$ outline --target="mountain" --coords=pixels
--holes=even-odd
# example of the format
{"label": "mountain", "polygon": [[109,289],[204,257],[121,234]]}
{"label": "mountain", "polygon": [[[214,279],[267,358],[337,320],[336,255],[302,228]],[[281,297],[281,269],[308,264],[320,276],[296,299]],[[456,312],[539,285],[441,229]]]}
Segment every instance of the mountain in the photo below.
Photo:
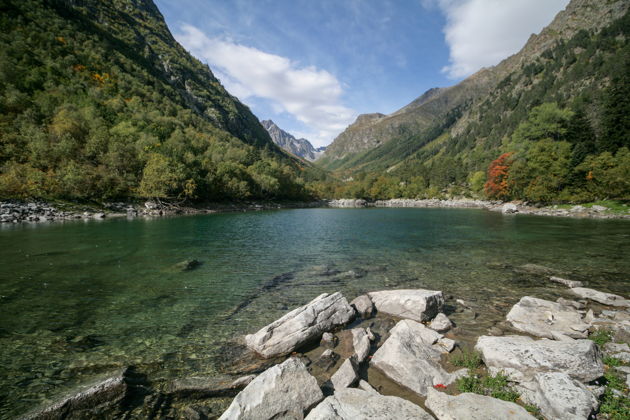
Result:
{"label": "mountain", "polygon": [[304,164],[278,148],[250,110],[222,87],[209,68],[190,55],[172,36],[159,10],[151,0],[7,0],[0,4],[0,196],[62,198],[96,200],[125,197],[148,197],[174,199],[298,198],[305,195],[303,178]]}
{"label": "mountain", "polygon": [[315,149],[308,140],[303,138],[297,139],[292,135],[281,129],[271,120],[263,120],[261,123],[263,127],[267,130],[273,142],[283,149],[293,154],[309,161],[313,161],[320,157],[326,147]]}
{"label": "mountain", "polygon": [[[332,142],[318,164],[337,173],[339,178],[355,180],[336,191],[375,198],[393,195],[432,196],[443,194],[482,193],[490,163],[504,153],[509,154],[509,163],[516,166],[505,181],[511,191],[501,198],[513,198],[550,200],[561,196],[578,200],[607,196],[584,178],[604,152],[612,153],[615,160],[618,150],[628,145],[630,130],[625,111],[630,108],[626,95],[630,70],[628,1],[573,0],[540,34],[532,35],[522,50],[495,66],[483,69],[454,86],[429,90],[413,102],[390,115],[374,114],[362,115]],[[557,153],[563,164],[556,171],[554,186],[539,187],[545,171],[533,167],[537,152],[541,155]],[[533,136],[537,125],[546,124],[557,131],[551,138],[558,141],[552,144],[537,142],[549,138]],[[580,124],[592,135],[590,140],[583,140],[576,129]]]}

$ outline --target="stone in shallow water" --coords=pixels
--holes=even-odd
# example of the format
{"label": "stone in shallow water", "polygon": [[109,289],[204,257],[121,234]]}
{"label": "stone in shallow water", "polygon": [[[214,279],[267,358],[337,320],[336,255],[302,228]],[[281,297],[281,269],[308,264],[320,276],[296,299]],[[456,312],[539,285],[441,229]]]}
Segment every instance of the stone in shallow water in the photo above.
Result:
{"label": "stone in shallow water", "polygon": [[113,414],[109,410],[115,410],[126,396],[128,388],[125,378],[130,370],[126,369],[115,375],[97,379],[83,386],[75,393],[62,398],[57,402],[42,409],[39,409],[26,415],[23,419],[28,420],[76,418],[96,418],[107,415],[105,413]]}
{"label": "stone in shallow water", "polygon": [[555,276],[550,276],[550,281],[564,285],[570,288],[579,287],[583,286],[582,282],[574,280],[567,279]]}
{"label": "stone in shallow water", "polygon": [[366,319],[371,317],[373,313],[374,309],[374,305],[370,299],[367,295],[361,295],[353,300],[350,304],[355,308],[357,312],[362,318]]}
{"label": "stone in shallow water", "polygon": [[453,373],[446,372],[440,365],[440,355],[447,351],[437,342],[443,336],[417,322],[410,320],[402,320],[390,331],[390,336],[374,355],[370,364],[378,369],[395,382],[406,387],[422,396],[426,395],[427,389],[439,384],[448,385],[468,372],[466,368]]}
{"label": "stone in shallow water", "polygon": [[536,374],[531,382],[523,383],[518,388],[524,401],[539,408],[547,420],[563,420],[588,419],[591,413],[595,411],[599,405],[598,400],[586,386],[571,378],[567,374],[560,372],[548,372]]}
{"label": "stone in shallow water", "polygon": [[434,419],[420,407],[404,399],[393,396],[384,396],[377,393],[357,389],[347,388],[336,392],[333,396],[328,397],[312,410],[306,418],[308,420],[357,420],[361,419],[388,420],[409,420],[413,419],[426,420]]}
{"label": "stone in shallow water", "polygon": [[252,350],[266,358],[288,354],[300,346],[318,338],[325,332],[339,325],[343,325],[353,319],[355,312],[341,293],[337,292],[330,295],[325,293],[319,296],[306,305],[297,308],[255,333],[245,337],[246,344]]}
{"label": "stone in shallow water", "polygon": [[335,391],[354,385],[359,378],[357,373],[358,368],[357,363],[353,356],[344,361],[340,367],[332,376],[330,380]]}
{"label": "stone in shallow water", "polygon": [[449,318],[443,313],[438,313],[434,319],[430,323],[428,327],[440,333],[445,332],[451,329],[453,325]]}
{"label": "stone in shallow water", "polygon": [[588,299],[601,303],[605,305],[626,307],[630,307],[630,301],[621,296],[609,293],[602,292],[597,290],[588,288],[580,287],[575,287],[570,289],[572,293],[580,297]]}
{"label": "stone in shallow water", "polygon": [[243,388],[256,377],[253,375],[249,375],[238,378],[231,376],[216,376],[188,377],[174,380],[167,388],[165,392],[169,395],[174,395],[178,397],[193,398],[205,398],[223,396],[235,396],[239,390]]}
{"label": "stone in shallow water", "polygon": [[281,364],[273,367],[260,374],[242,391],[238,394],[229,407],[219,419],[247,419],[256,420],[286,418],[302,419],[305,412],[323,399],[323,395],[314,377],[310,375],[301,361],[296,358],[290,358]]}
{"label": "stone in shallow water", "polygon": [[540,337],[554,339],[554,332],[573,338],[587,338],[589,325],[583,322],[580,314],[576,309],[562,305],[558,303],[532,297],[525,296],[516,304],[511,309],[506,318],[515,329]]}
{"label": "stone in shallow water", "polygon": [[430,387],[425,404],[439,420],[478,420],[499,419],[522,420],[536,420],[524,408],[514,403],[482,395],[470,393],[465,393],[455,396],[451,396],[431,388]]}
{"label": "stone in shallow water", "polygon": [[353,342],[353,346],[357,362],[361,363],[366,359],[369,353],[371,344],[370,336],[367,330],[362,328],[356,328],[351,330],[352,334]]}
{"label": "stone in shallow water", "polygon": [[393,290],[373,292],[368,293],[369,296],[377,310],[377,311],[401,318],[410,319],[421,322],[430,320],[440,312],[444,303],[444,298],[441,291],[434,291],[422,289],[408,289],[406,290]]}
{"label": "stone in shallow water", "polygon": [[556,341],[546,339],[536,340],[529,337],[512,335],[503,337],[485,336],[480,336],[474,349],[480,352],[485,364],[493,374],[503,371],[513,380],[519,382],[532,380],[535,374],[547,372],[564,372],[573,378],[583,382],[589,382],[603,376],[604,370],[600,352],[594,342],[590,340]]}

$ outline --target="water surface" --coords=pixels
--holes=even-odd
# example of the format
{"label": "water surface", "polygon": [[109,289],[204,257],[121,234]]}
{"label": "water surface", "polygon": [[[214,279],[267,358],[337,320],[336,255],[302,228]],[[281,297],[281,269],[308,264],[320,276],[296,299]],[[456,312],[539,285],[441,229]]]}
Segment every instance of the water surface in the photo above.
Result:
{"label": "water surface", "polygon": [[[587,281],[590,287],[630,295],[630,223],[626,221],[555,218],[532,216],[507,216],[482,210],[460,209],[375,209],[302,209],[155,219],[113,220],[0,228],[0,417],[10,417],[55,396],[96,375],[122,366],[135,365],[154,381],[192,374],[213,374],[224,370],[225,352],[234,337],[255,330],[323,292],[341,291],[350,299],[367,291],[388,288],[431,288],[468,301],[474,311],[451,314],[463,334],[479,334],[503,318],[512,304],[525,294],[554,299],[567,294],[564,288],[513,268],[530,263],[547,266],[571,278]],[[180,272],[172,266],[191,257],[204,263],[194,271]]]}

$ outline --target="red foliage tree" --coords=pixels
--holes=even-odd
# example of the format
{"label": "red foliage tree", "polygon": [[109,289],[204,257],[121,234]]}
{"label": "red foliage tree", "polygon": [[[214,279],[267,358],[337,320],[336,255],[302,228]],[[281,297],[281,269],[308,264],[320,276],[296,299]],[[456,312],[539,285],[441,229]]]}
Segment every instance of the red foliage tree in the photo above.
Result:
{"label": "red foliage tree", "polygon": [[486,195],[490,198],[499,199],[503,199],[507,198],[509,194],[508,185],[508,179],[509,171],[513,161],[510,158],[513,153],[509,152],[501,155],[495,160],[491,162],[488,168],[488,172],[487,181],[484,186]]}

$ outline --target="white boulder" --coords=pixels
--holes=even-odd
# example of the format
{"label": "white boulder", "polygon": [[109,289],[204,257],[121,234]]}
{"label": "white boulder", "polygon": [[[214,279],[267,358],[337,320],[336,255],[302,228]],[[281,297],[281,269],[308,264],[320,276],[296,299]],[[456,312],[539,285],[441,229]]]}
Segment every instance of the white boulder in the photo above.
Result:
{"label": "white boulder", "polygon": [[421,322],[430,320],[440,312],[444,303],[444,298],[441,291],[434,291],[422,289],[410,289],[406,290],[396,290],[380,291],[368,293],[368,295],[378,311],[401,318],[410,319]]}
{"label": "white boulder", "polygon": [[499,419],[522,420],[533,420],[536,418],[531,415],[522,407],[514,403],[490,397],[472,393],[465,393],[454,396],[449,395],[431,388],[429,389],[425,405],[431,410],[438,420],[478,420]]}
{"label": "white boulder", "polygon": [[581,314],[574,308],[563,305],[559,303],[549,301],[532,297],[525,296],[516,304],[511,309],[506,318],[515,329],[539,337],[554,339],[554,332],[573,338],[586,338],[588,335],[589,324],[583,322]]}

